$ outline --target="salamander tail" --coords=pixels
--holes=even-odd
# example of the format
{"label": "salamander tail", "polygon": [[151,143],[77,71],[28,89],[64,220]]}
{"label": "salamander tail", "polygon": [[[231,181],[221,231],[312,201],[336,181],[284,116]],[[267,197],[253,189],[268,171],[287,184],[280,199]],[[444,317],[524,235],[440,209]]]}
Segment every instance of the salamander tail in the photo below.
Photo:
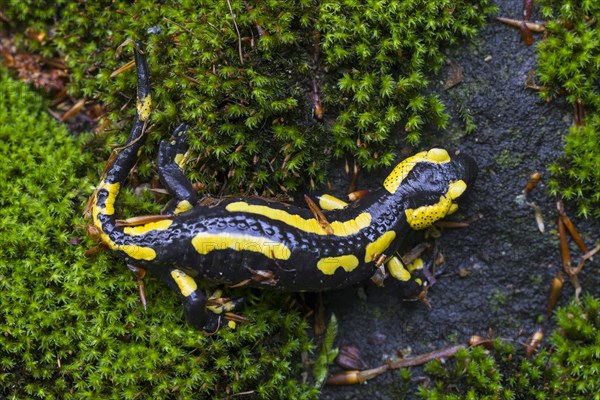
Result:
{"label": "salamander tail", "polygon": [[93,196],[91,213],[95,227],[100,230],[100,235],[104,243],[111,240],[107,237],[116,227],[116,221],[114,205],[121,186],[128,176],[131,169],[137,160],[138,152],[146,140],[145,130],[151,111],[151,102],[149,76],[147,60],[143,46],[141,42],[136,42],[134,51],[135,57],[137,83],[138,87],[137,91],[136,114],[132,128],[125,146],[114,150],[105,168],[102,179]]}

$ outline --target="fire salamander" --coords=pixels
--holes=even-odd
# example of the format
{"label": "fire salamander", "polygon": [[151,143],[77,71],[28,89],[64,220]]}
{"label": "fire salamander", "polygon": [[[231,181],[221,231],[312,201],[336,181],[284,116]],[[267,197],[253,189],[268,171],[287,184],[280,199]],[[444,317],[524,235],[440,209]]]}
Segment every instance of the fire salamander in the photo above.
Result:
{"label": "fire salamander", "polygon": [[266,287],[286,291],[321,291],[341,288],[371,278],[378,269],[401,281],[411,280],[411,271],[394,254],[406,235],[412,231],[426,228],[436,221],[458,210],[457,200],[473,185],[478,171],[473,159],[461,154],[451,156],[446,150],[434,149],[416,154],[397,165],[384,181],[382,187],[350,205],[325,194],[319,199],[329,226],[324,227],[310,210],[286,204],[254,198],[229,199],[212,206],[198,205],[197,195],[183,173],[183,156],[187,149],[185,125],[180,125],[169,140],[161,142],[158,157],[158,173],[163,185],[173,197],[161,216],[133,218],[134,223],[124,224],[116,219],[115,202],[145,140],[144,131],[150,115],[151,101],[147,62],[139,42],[135,51],[138,86],[137,113],[127,143],[106,168],[101,181],[91,198],[91,213],[94,229],[104,245],[114,251],[128,262],[156,275],[182,297],[186,317],[193,326],[206,331],[214,331],[224,322],[234,327],[232,311],[240,302],[222,298],[218,294],[207,296],[196,282],[201,279],[228,286]]}

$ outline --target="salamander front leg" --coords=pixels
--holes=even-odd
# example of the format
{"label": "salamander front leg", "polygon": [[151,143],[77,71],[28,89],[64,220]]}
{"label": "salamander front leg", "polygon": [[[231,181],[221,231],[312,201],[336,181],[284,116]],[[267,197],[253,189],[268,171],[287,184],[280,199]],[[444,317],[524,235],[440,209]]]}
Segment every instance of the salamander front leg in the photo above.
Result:
{"label": "salamander front leg", "polygon": [[184,313],[189,324],[196,328],[211,334],[217,331],[223,324],[227,324],[230,328],[235,328],[235,323],[245,321],[244,318],[230,312],[244,300],[240,299],[231,300],[220,297],[220,291],[215,292],[211,297],[207,298],[205,294],[198,286],[195,279],[179,269],[171,270],[167,278],[167,284],[180,293],[183,301]]}
{"label": "salamander front leg", "polygon": [[390,275],[400,283],[399,288],[403,299],[408,300],[419,300],[429,306],[427,299],[427,294],[431,279],[428,278],[429,272],[425,266],[422,258],[418,257],[413,260],[406,266],[399,256],[392,256],[387,261],[385,265]]}
{"label": "salamander front leg", "polygon": [[187,139],[187,124],[180,124],[175,130],[169,140],[163,140],[160,145],[158,157],[158,174],[163,185],[174,198],[165,206],[164,214],[178,214],[189,210],[195,205],[198,200],[197,195],[193,189],[192,185],[183,172],[183,168],[185,161],[185,154],[188,148]]}

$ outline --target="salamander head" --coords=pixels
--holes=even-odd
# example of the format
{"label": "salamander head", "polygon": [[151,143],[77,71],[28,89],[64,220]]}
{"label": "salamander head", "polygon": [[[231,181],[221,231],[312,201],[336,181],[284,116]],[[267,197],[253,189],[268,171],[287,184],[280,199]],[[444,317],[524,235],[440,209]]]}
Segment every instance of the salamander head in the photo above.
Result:
{"label": "salamander head", "polygon": [[421,229],[429,227],[436,221],[458,210],[458,201],[473,186],[477,176],[477,167],[473,159],[463,154],[450,156],[446,150],[434,148],[428,151],[424,151],[406,159],[396,166],[384,182],[385,189],[396,197],[402,203],[408,224],[414,229]]}

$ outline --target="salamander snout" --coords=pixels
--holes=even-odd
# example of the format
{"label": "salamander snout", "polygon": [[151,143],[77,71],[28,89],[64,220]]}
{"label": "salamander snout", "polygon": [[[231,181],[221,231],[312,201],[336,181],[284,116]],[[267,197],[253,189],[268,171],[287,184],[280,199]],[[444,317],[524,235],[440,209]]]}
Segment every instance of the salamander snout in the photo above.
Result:
{"label": "salamander snout", "polygon": [[403,204],[407,221],[411,228],[417,230],[429,227],[436,221],[458,210],[459,203],[467,192],[472,188],[477,176],[477,167],[475,161],[469,156],[462,154],[450,155],[446,150],[434,148],[428,151],[419,153],[403,161],[393,170],[384,183],[384,187],[395,196],[399,204]]}
{"label": "salamander snout", "polygon": [[459,153],[459,154],[452,156],[452,160],[455,165],[457,177],[465,182],[467,186],[467,191],[471,189],[475,183],[478,175],[478,168],[476,163],[473,158],[463,153]]}

